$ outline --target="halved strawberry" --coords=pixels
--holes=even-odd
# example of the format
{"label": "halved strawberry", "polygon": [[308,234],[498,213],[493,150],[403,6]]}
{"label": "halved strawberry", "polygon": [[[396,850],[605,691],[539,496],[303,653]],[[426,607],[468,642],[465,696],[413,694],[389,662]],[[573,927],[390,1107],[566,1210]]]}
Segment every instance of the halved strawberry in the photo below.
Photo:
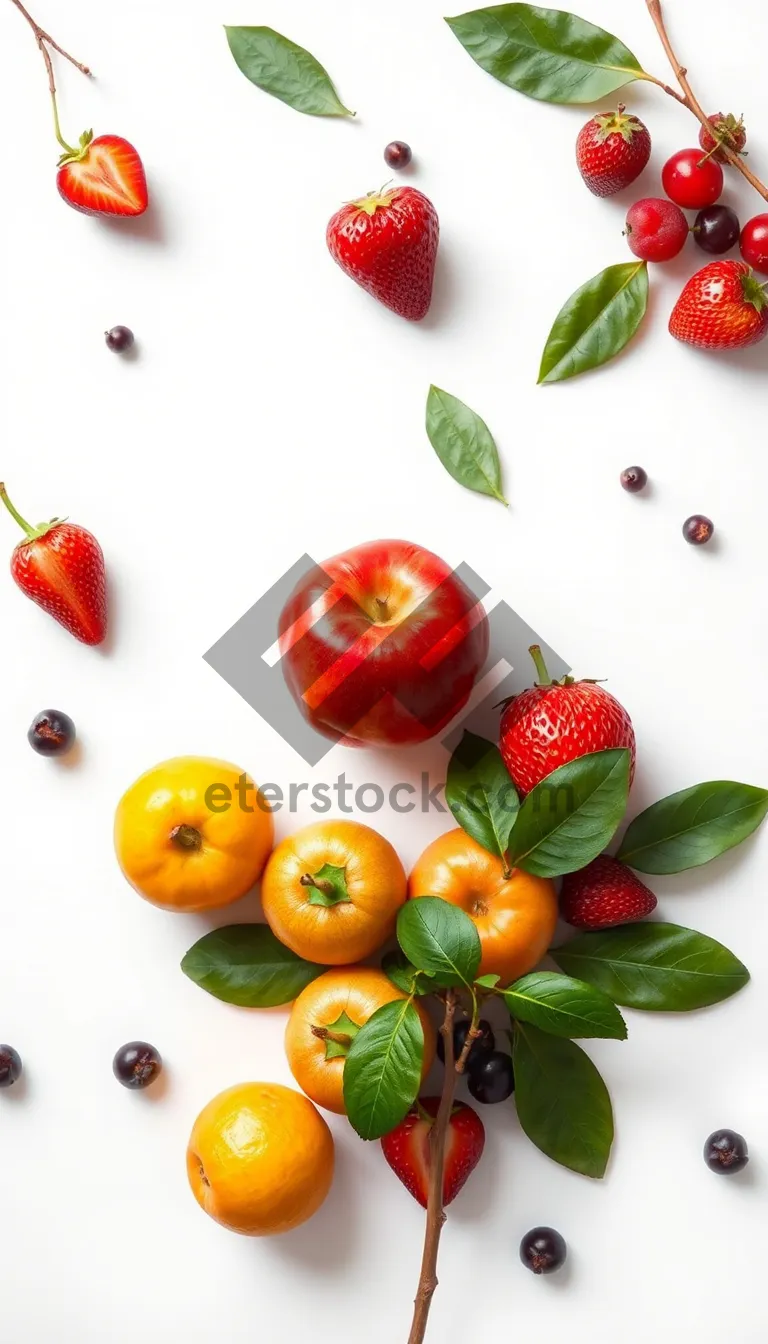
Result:
{"label": "halved strawberry", "polygon": [[120,216],[139,216],[148,208],[148,192],[144,169],[137,151],[127,140],[115,135],[103,135],[94,139],[91,131],[80,137],[80,148],[62,156],[57,176],[58,190],[65,201],[79,211],[89,214],[104,214]]}
{"label": "halved strawberry", "polygon": [[[381,1140],[382,1149],[389,1165],[418,1203],[427,1208],[430,1165],[430,1134],[439,1108],[440,1097],[421,1098],[400,1124]],[[485,1142],[485,1131],[481,1119],[471,1107],[461,1102],[455,1102],[451,1113],[446,1146],[443,1188],[443,1203],[445,1207],[457,1196],[481,1158]]]}

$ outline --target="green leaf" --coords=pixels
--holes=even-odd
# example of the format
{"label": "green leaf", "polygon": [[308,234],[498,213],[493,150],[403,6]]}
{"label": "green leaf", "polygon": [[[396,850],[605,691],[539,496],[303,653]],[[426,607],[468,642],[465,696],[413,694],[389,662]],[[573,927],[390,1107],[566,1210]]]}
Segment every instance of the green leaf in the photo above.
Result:
{"label": "green leaf", "polygon": [[501,977],[496,974],[489,974],[476,978],[475,985],[480,987],[494,989],[499,982]]}
{"label": "green leaf", "polygon": [[473,491],[494,497],[508,507],[508,503],[502,493],[501,470],[496,445],[485,422],[470,408],[457,398],[433,385],[428,394],[426,416],[426,430],[433,448],[444,467],[459,484]]}
{"label": "green leaf", "polygon": [[618,1003],[638,1010],[682,1012],[708,1006],[729,998],[749,981],[749,971],[727,948],[708,936],[670,923],[641,922],[603,931],[587,933],[551,951],[550,955],[562,969],[601,989]]}
{"label": "green leaf", "polygon": [[425,896],[407,901],[399,913],[397,923],[397,938],[404,953],[417,968],[431,974],[436,986],[445,987],[464,985],[471,988],[481,960],[481,944],[475,924],[463,910],[437,897]]}
{"label": "green leaf", "polygon": [[323,973],[326,968],[303,960],[282,944],[266,925],[242,924],[229,926],[211,931],[192,946],[181,961],[181,969],[191,980],[216,997],[229,1003],[247,1007],[272,1007],[292,1002],[305,987]]}
{"label": "green leaf", "polygon": [[639,871],[657,874],[671,874],[704,864],[742,842],[762,823],[768,811],[768,791],[732,781],[711,781],[673,794],[652,805],[633,820],[624,837],[617,857]]}
{"label": "green leaf", "polygon": [[309,893],[307,899],[309,904],[322,906],[328,908],[351,901],[346,880],[346,869],[326,863],[314,874],[304,874],[300,880]]}
{"label": "green leaf", "polygon": [[531,1024],[548,1033],[567,1038],[607,1038],[623,1040],[627,1035],[626,1025],[616,1005],[607,994],[584,982],[555,972],[540,971],[527,974],[502,992],[513,1019]]}
{"label": "green leaf", "polygon": [[451,812],[462,828],[484,848],[503,859],[509,844],[510,833],[520,805],[517,793],[497,747],[489,741],[466,730],[449,763],[445,788],[445,796]]}
{"label": "green leaf", "polygon": [[572,1041],[545,1033],[530,1025],[518,1024],[515,1031],[513,1058],[516,1086],[515,1095],[520,1123],[528,1138],[545,1154],[565,1167],[590,1177],[600,1178],[604,1175],[610,1154],[614,1131],[611,1101],[603,1079],[589,1057]]}
{"label": "green leaf", "polygon": [[349,1120],[362,1138],[369,1140],[381,1138],[400,1123],[417,1097],[421,1079],[424,1045],[423,1027],[418,1013],[410,1000],[399,1000],[385,1005],[376,1011],[359,1031],[350,1049],[344,1066],[343,1083],[344,1098]]}
{"label": "green leaf", "polygon": [[638,261],[610,266],[591,279],[569,298],[558,315],[548,337],[542,357],[538,384],[558,382],[603,365],[621,351],[635,334],[647,310],[648,296],[648,270],[646,261]]}
{"label": "green leaf", "polygon": [[408,995],[422,996],[433,992],[434,986],[431,976],[427,973],[419,970],[411,964],[400,948],[396,948],[387,952],[382,959],[382,970],[396,987]]}
{"label": "green leaf", "polygon": [[588,754],[558,768],[538,784],[525,798],[512,832],[508,856],[510,864],[538,876],[550,878],[580,869],[600,854],[613,836],[624,814],[629,790],[630,753],[625,747]]}
{"label": "green leaf", "polygon": [[602,99],[630,81],[647,78],[637,59],[621,41],[600,28],[568,12],[520,3],[510,3],[473,11],[446,20],[457,38],[476,62],[497,79],[529,97],[555,103],[588,103]]}
{"label": "green leaf", "polygon": [[232,55],[241,72],[253,83],[300,112],[310,115],[337,117],[355,115],[340,102],[328,72],[310,53],[269,27],[225,26],[225,31]]}

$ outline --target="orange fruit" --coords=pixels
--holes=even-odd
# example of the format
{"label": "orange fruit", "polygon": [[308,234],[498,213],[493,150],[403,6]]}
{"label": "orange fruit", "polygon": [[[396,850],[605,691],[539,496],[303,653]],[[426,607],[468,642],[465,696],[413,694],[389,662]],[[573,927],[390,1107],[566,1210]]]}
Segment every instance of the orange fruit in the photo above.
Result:
{"label": "orange fruit", "polygon": [[310,825],[282,841],[272,853],[264,874],[262,900],[265,917],[276,937],[299,956],[323,965],[346,965],[366,958],[381,946],[394,931],[397,912],[406,900],[406,874],[392,845],[373,829],[354,821],[328,820]]}
{"label": "orange fruit", "polygon": [[260,877],[273,843],[273,822],[269,806],[245,772],[235,765],[209,758],[181,757],[164,762],[145,773],[126,791],[117,808],[114,837],[118,861],[126,878],[145,899],[166,909],[184,911],[208,910],[242,898]]}
{"label": "orange fruit", "polygon": [[[407,998],[380,970],[363,966],[345,966],[326,972],[304,989],[294,1003],[286,1029],[285,1043],[288,1062],[294,1077],[301,1088],[317,1105],[339,1114],[346,1114],[343,1093],[343,1074],[346,1055],[356,1033],[380,1006]],[[417,1001],[416,1005],[424,1031],[424,1058],[422,1081],[426,1078],[434,1058],[436,1041],[435,1029],[424,1008]]]}
{"label": "orange fruit", "polygon": [[502,862],[461,829],[455,829],[437,838],[420,856],[409,878],[409,899],[430,895],[439,897],[461,908],[473,919],[480,938],[482,957],[479,974],[496,974],[505,985],[532,970],[549,949],[558,918],[558,907],[554,883],[515,869],[506,877]]}
{"label": "orange fruit", "polygon": [[297,1091],[278,1084],[245,1082],[220,1093],[207,1104],[196,1119],[187,1148],[187,1169],[190,1186],[200,1206],[221,1225],[245,1235],[264,1236],[286,1232],[306,1221],[320,1208],[330,1189],[334,1167],[334,1143],[329,1127],[311,1102]]}

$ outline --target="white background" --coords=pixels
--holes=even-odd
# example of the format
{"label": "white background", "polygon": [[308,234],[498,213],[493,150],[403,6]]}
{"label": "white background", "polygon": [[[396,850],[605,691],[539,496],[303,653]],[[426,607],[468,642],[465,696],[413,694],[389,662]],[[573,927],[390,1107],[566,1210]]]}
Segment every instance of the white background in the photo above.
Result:
{"label": "white background", "polygon": [[[528,102],[478,70],[442,22],[443,0],[162,1],[36,0],[39,21],[99,74],[92,84],[58,59],[64,133],[117,131],[138,145],[150,178],[152,212],[136,223],[100,223],[69,210],[58,197],[44,67],[24,20],[5,0],[0,9],[0,116],[4,129],[2,474],[19,509],[34,519],[65,513],[101,538],[111,576],[113,631],[105,651],[84,648],[2,582],[2,956],[0,1034],[24,1055],[26,1083],[0,1096],[2,1338],[13,1344],[247,1340],[404,1342],[421,1251],[422,1215],[382,1162],[335,1118],[339,1175],[324,1211],[297,1234],[270,1242],[236,1238],[202,1216],[186,1185],[184,1150],[195,1113],[220,1088],[250,1078],[290,1081],[281,1046],[285,1013],[250,1013],[219,1004],[181,976],[178,959],[212,921],[158,912],[130,892],[113,859],[110,822],[118,796],[140,771],[180,751],[232,758],[263,782],[311,779],[301,760],[202,660],[203,651],[307,548],[318,558],[387,534],[414,539],[455,563],[466,560],[582,674],[604,678],[633,714],[640,750],[632,808],[702,779],[728,777],[766,785],[765,517],[768,467],[764,444],[767,348],[712,358],[673,343],[665,324],[682,280],[706,259],[694,247],[653,278],[652,317],[631,351],[606,370],[554,388],[536,388],[539,352],[560,303],[591,274],[629,256],[620,229],[630,200],[657,192],[667,154],[696,140],[691,116],[650,85],[627,91],[655,137],[652,165],[634,189],[606,203],[589,195],[573,167],[573,141],[588,112]],[[689,1018],[630,1016],[630,1041],[589,1046],[614,1095],[618,1136],[608,1178],[597,1185],[554,1166],[522,1137],[512,1108],[487,1109],[488,1154],[447,1224],[430,1340],[453,1344],[471,1337],[714,1341],[762,1341],[768,1151],[766,836],[702,871],[654,882],[663,916],[719,936],[750,964],[754,983],[732,1002]],[[324,224],[340,203],[384,182],[383,146],[394,136],[409,140],[418,161],[407,179],[432,197],[441,216],[442,240],[433,311],[412,327],[361,293],[328,259]],[[764,57],[768,28],[763,0],[734,0],[724,35],[717,0],[667,0],[669,23],[705,105],[748,116],[752,168],[768,176]],[[330,70],[355,122],[305,118],[250,86],[231,62],[221,24],[269,23],[308,47]],[[433,380],[484,415],[500,446],[511,510],[464,492],[441,470],[422,432],[424,401]],[[642,0],[582,0],[584,16],[615,30],[656,74],[668,72]],[[70,767],[36,758],[25,742],[27,724],[44,705],[67,710],[78,723],[83,752]],[[142,1096],[126,1093],[110,1074],[114,1048],[133,1036],[153,1040],[168,1061],[164,1084]],[[516,1256],[521,1233],[538,1222],[555,1224],[570,1242],[569,1271],[547,1281],[526,1274]],[[742,1130],[752,1146],[749,1173],[728,1182],[710,1175],[700,1158],[705,1135],[721,1124]],[[424,763],[334,749],[313,777],[389,780],[418,773]],[[378,822],[409,864],[447,820],[383,815]],[[683,543],[681,522],[698,510],[716,520],[718,542],[701,551]],[[110,355],[101,333],[117,322],[136,330],[138,359]],[[620,491],[619,470],[637,461],[654,481],[641,499]],[[729,173],[727,195],[744,219],[761,209],[759,199]],[[251,898],[220,922],[257,916]],[[312,818],[277,815],[279,835]],[[437,779],[446,761],[437,748],[424,757]],[[8,553],[16,539],[10,518],[0,525]]]}

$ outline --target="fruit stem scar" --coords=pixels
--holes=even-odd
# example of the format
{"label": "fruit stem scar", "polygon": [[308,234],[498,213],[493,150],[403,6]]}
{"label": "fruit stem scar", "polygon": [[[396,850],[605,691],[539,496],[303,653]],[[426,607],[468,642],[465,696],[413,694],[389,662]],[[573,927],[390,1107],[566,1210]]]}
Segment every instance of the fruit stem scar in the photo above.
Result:
{"label": "fruit stem scar", "polygon": [[352,1040],[351,1036],[345,1033],[335,1031],[329,1028],[313,1025],[311,1028],[312,1034],[318,1039],[322,1041],[330,1041],[343,1047],[349,1048],[352,1044]]}
{"label": "fruit stem scar", "polygon": [[315,877],[308,873],[304,873],[300,879],[300,884],[305,887],[313,887],[324,894],[329,896],[335,894],[335,889],[332,882],[326,879]]}
{"label": "fruit stem scar", "polygon": [[173,828],[170,834],[170,840],[184,850],[192,851],[196,851],[200,849],[202,844],[202,836],[200,832],[197,828],[185,824],[181,824]]}

